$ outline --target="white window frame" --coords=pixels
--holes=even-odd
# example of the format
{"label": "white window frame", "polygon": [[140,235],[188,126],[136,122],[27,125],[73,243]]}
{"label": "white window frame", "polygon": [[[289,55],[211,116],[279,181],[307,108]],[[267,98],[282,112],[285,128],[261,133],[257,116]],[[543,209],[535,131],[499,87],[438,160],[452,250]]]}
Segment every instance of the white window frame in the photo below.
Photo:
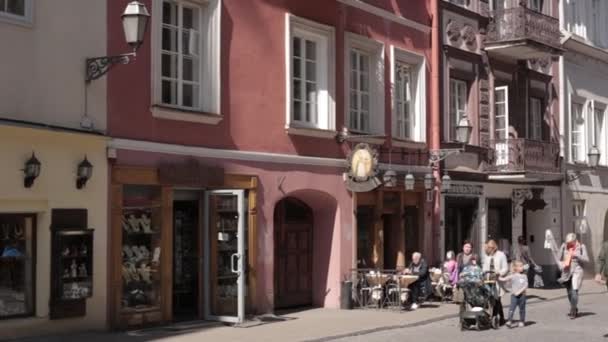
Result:
{"label": "white window frame", "polygon": [[0,22],[4,22],[28,27],[33,24],[33,9],[34,5],[33,0],[24,0],[24,15],[18,15],[3,11],[0,11]]}
{"label": "white window frame", "polygon": [[[366,37],[347,32],[345,36],[345,63],[344,67],[345,73],[345,82],[344,86],[345,92],[345,102],[346,118],[345,125],[352,131],[357,133],[374,134],[381,135],[385,134],[385,95],[384,72],[385,68],[384,57],[384,44]],[[358,50],[369,54],[370,58],[370,75],[369,79],[370,91],[370,126],[368,131],[357,130],[350,127],[351,118],[350,93],[350,77],[351,72],[350,53],[352,49]]]}
{"label": "white window frame", "polygon": [[[448,100],[449,126],[449,134],[448,132],[449,141],[456,141],[456,128],[459,122],[463,117],[467,115],[469,95],[469,85],[467,81],[460,79],[451,77],[449,80],[449,96]],[[456,103],[455,112],[452,112],[452,96],[455,96]],[[452,84],[454,84],[454,89],[457,89],[457,93],[456,96],[452,90],[453,89]],[[462,103],[464,105],[463,109],[458,105]],[[464,89],[464,97],[461,91],[462,89]]]}
{"label": "white window frame", "polygon": [[[504,113],[504,117],[505,127],[498,127],[495,120],[499,117],[497,113],[496,107],[494,110],[494,129],[493,140],[499,140],[496,135],[496,131],[504,131],[504,141],[509,140],[509,90],[508,86],[500,86],[495,88],[494,92],[500,91],[504,91],[505,95],[504,100],[505,98],[504,105],[505,109]],[[494,96],[495,100],[495,107],[498,105],[499,104],[496,99],[496,96]]]}
{"label": "white window frame", "polygon": [[[570,113],[568,122],[569,128],[570,152],[570,159],[571,163],[585,163],[587,159],[586,138],[585,122],[587,121],[585,117],[585,109],[586,107],[584,99],[574,98],[570,102],[570,107],[569,109]],[[581,114],[578,116],[583,120],[583,124],[574,124],[575,117],[574,108],[576,106],[580,106]],[[575,133],[579,136],[578,143],[575,145],[573,137]]]}
{"label": "white window frame", "polygon": [[[297,132],[298,128],[304,128],[331,131],[335,131],[335,28],[286,13],[285,19],[285,45],[286,75],[286,128],[295,133],[306,133],[304,132]],[[313,41],[317,44],[316,55],[316,75],[317,85],[316,108],[316,122],[308,122],[304,120],[294,120],[292,100],[293,70],[292,41],[294,36]]]}
{"label": "white window frame", "polygon": [[[592,103],[592,107],[590,111],[590,116],[592,117],[588,121],[592,127],[591,126],[590,136],[591,140],[590,142],[590,146],[596,146],[600,151],[600,157],[599,164],[605,166],[608,164],[608,160],[606,154],[608,150],[607,132],[607,124],[606,120],[607,112],[606,114],[607,105],[603,103],[594,100]],[[598,114],[602,115],[602,121],[601,125],[598,125],[597,118]]]}
{"label": "white window frame", "polygon": [[[528,130],[528,134],[527,138],[531,140],[540,141],[542,140],[543,105],[543,99],[536,97],[530,97],[529,107]],[[539,110],[535,113],[535,108]]]}
{"label": "white window frame", "polygon": [[[399,139],[410,140],[416,142],[426,142],[426,107],[427,103],[426,92],[426,60],[424,56],[416,53],[401,49],[392,45],[390,53],[391,57],[391,88],[393,93],[392,110],[392,133],[395,138]],[[410,122],[411,130],[409,138],[404,136],[398,132],[397,121],[397,107],[395,91],[396,91],[396,78],[397,64],[403,64],[409,66],[410,76],[410,91],[411,95],[410,100]]]}
{"label": "white window frame", "polygon": [[163,0],[153,0],[151,24],[152,72],[152,115],[160,118],[214,124],[218,123],[221,119],[221,16],[222,0],[172,0],[175,2],[185,4],[189,6],[200,6],[200,16],[199,20],[201,28],[199,35],[200,57],[199,72],[199,107],[195,108],[162,103],[161,60],[162,36],[162,9]]}

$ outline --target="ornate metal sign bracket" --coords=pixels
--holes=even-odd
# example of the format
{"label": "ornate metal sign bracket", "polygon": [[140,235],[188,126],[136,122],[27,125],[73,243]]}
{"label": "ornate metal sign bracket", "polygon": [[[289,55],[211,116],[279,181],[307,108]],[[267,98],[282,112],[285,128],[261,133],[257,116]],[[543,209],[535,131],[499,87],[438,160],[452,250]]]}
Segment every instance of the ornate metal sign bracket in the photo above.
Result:
{"label": "ornate metal sign bracket", "polygon": [[98,79],[107,73],[114,65],[119,64],[129,64],[133,57],[134,59],[137,53],[133,52],[114,56],[108,56],[89,58],[86,59],[86,76],[85,80],[87,84],[94,80]]}

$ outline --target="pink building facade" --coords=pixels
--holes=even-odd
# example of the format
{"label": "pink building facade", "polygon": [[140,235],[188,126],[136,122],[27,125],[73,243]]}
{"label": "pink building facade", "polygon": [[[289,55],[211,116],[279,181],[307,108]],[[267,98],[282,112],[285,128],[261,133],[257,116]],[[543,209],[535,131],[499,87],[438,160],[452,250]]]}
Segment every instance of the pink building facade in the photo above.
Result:
{"label": "pink building facade", "polygon": [[[144,45],[138,50],[136,62],[108,74],[108,133],[112,138],[109,149],[111,218],[108,309],[111,325],[118,328],[190,319],[240,320],[243,315],[302,305],[339,308],[342,281],[350,277],[355,267],[402,268],[411,252],[419,250],[433,258],[432,202],[427,202],[420,180],[412,191],[403,191],[403,176],[412,172],[418,179],[429,170],[426,164],[430,87],[430,1],[283,0],[251,1],[230,0],[178,1],[143,0],[151,15]],[[369,193],[351,193],[344,184],[347,156],[357,143],[368,143],[379,151],[379,168],[396,170],[399,181],[396,188],[382,186]],[[119,19],[127,0],[108,1],[108,55],[126,52]],[[134,246],[149,251],[150,264],[129,255]],[[346,126],[352,134],[342,143],[335,138]],[[132,224],[152,227],[143,238]]]}

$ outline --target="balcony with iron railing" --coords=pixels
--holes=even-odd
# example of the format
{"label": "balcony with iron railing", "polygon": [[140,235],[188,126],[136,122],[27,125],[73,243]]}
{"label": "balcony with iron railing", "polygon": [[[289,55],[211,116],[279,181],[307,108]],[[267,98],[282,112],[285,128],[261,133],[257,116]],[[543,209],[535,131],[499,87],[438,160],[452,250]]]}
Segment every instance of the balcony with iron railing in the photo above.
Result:
{"label": "balcony with iron railing", "polygon": [[527,177],[531,174],[540,175],[545,175],[551,178],[561,177],[561,168],[560,147],[558,143],[539,141],[524,139],[507,139],[493,141],[491,144],[492,151],[489,155],[486,171],[495,174],[509,175],[511,176],[519,174]]}
{"label": "balcony with iron railing", "polygon": [[506,9],[498,10],[491,12],[491,20],[488,26],[488,31],[485,44],[485,49],[490,53],[515,60],[541,58],[551,54],[561,54],[560,41],[559,19],[528,8],[523,5],[515,7]]}

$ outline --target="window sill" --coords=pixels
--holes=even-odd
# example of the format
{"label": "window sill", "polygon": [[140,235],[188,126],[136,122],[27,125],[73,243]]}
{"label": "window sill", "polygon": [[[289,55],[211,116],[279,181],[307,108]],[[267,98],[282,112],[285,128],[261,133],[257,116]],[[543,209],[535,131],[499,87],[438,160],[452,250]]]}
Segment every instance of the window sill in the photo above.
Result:
{"label": "window sill", "polygon": [[[386,135],[370,133],[354,132],[351,131],[348,138],[348,141],[355,142],[366,143],[374,145],[384,145],[387,139]],[[366,135],[372,135],[371,137]]]}
{"label": "window sill", "polygon": [[26,28],[33,28],[33,22],[30,17],[29,19],[27,16],[20,16],[2,13],[0,13],[0,23],[12,24],[13,25],[20,26]]}
{"label": "window sill", "polygon": [[286,126],[286,132],[290,135],[295,135],[311,137],[329,139],[335,139],[337,134],[336,130],[329,130],[316,128],[297,126]]}
{"label": "window sill", "polygon": [[426,142],[420,142],[398,138],[393,137],[391,145],[394,147],[402,148],[415,149],[425,149],[426,147]]}
{"label": "window sill", "polygon": [[199,123],[205,124],[216,125],[223,119],[223,115],[192,111],[183,110],[174,108],[156,105],[154,105],[150,108],[153,117],[157,118],[177,121],[181,121]]}

